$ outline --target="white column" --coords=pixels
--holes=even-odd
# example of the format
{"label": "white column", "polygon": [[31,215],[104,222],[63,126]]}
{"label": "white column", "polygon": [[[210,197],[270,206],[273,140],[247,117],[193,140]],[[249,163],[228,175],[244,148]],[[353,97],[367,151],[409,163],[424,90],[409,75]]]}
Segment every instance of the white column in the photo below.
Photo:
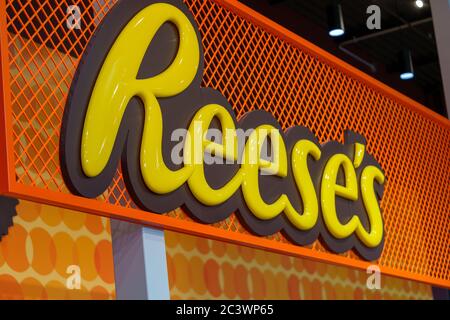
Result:
{"label": "white column", "polygon": [[122,221],[111,219],[111,225],[115,279],[116,295],[117,299],[122,300],[169,300],[170,296],[168,278],[164,234],[163,230],[154,229]]}
{"label": "white column", "polygon": [[443,84],[447,112],[447,116],[450,117],[450,0],[430,0],[430,3],[432,12],[434,29],[435,35],[439,58],[440,67]]}

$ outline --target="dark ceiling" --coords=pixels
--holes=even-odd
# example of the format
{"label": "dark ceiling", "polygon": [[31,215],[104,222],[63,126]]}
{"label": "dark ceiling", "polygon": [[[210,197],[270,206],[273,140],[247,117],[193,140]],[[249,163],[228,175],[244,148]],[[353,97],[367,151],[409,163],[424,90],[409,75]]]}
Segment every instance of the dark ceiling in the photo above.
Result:
{"label": "dark ceiling", "polygon": [[[240,0],[245,4],[310,41],[417,101],[446,117],[446,111],[441,78],[430,7],[427,0],[423,8],[417,8],[414,0],[344,0],[340,1],[343,13],[345,26],[345,35],[338,38],[331,38],[328,34],[326,8],[337,0]],[[414,79],[406,81],[399,80],[398,63],[398,56],[400,51],[406,48],[411,49],[415,75]],[[369,30],[366,25],[366,21],[369,16],[366,12],[368,5],[377,4],[381,10],[381,30]],[[402,29],[353,43],[348,43],[348,40],[402,26]],[[377,68],[375,72],[370,68],[339,48],[339,45]]]}

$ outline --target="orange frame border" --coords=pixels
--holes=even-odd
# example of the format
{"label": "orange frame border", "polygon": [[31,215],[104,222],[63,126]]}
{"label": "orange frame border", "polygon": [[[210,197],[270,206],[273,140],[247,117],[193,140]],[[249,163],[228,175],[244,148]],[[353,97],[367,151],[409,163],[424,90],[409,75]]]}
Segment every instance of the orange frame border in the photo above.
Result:
{"label": "orange frame border", "polygon": [[[5,14],[0,14],[0,83],[0,97],[3,107],[0,113],[0,149],[5,151],[0,154],[0,193],[18,198],[81,211],[110,218],[125,220],[153,227],[170,230],[251,247],[288,255],[309,258],[317,261],[351,267],[364,270],[374,263],[361,260],[352,259],[331,253],[315,251],[311,249],[290,244],[277,242],[268,239],[250,235],[231,232],[208,225],[176,219],[172,217],[154,214],[136,209],[121,207],[95,200],[24,185],[16,182],[14,168],[12,132],[12,122],[8,54],[8,43],[6,25],[6,0],[0,0],[0,12]],[[242,17],[293,45],[357,79],[395,100],[434,122],[450,130],[450,121],[350,65],[297,35],[235,0],[212,0],[228,10]],[[379,266],[382,274],[426,283],[439,286],[450,288],[450,280],[439,279],[411,272],[398,270],[394,268]]]}

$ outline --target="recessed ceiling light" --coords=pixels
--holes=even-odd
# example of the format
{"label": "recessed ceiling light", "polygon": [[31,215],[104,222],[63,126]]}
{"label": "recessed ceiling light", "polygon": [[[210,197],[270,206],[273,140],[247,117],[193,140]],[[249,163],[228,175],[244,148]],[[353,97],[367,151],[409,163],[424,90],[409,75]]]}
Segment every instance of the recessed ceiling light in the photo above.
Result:
{"label": "recessed ceiling light", "polygon": [[345,32],[345,30],[343,18],[342,9],[340,4],[337,4],[333,5],[327,7],[328,30],[330,36],[335,37],[342,36]]}
{"label": "recessed ceiling light", "polygon": [[342,29],[338,28],[339,29],[334,29],[329,31],[329,35],[333,37],[343,36],[342,35],[346,32]]}
{"label": "recessed ceiling light", "polygon": [[400,74],[400,78],[403,80],[409,80],[414,78],[414,73],[410,72],[405,72]]}
{"label": "recessed ceiling light", "polygon": [[414,78],[414,71],[412,58],[411,51],[408,49],[403,49],[400,53],[399,61],[400,65],[400,76],[401,80],[409,80]]}
{"label": "recessed ceiling light", "polygon": [[415,5],[419,8],[423,8],[424,4],[425,3],[421,0],[416,0],[415,3]]}

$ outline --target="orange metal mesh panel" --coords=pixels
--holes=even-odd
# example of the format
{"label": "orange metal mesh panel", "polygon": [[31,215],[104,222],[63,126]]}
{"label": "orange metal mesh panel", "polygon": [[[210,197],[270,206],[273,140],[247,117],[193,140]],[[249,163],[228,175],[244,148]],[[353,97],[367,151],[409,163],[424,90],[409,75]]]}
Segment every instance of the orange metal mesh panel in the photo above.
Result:
{"label": "orange metal mesh panel", "polygon": [[[205,58],[203,85],[216,88],[228,98],[239,117],[249,111],[260,108],[271,112],[285,128],[294,125],[303,125],[311,129],[322,143],[331,140],[342,141],[344,130],[348,128],[363,134],[367,139],[369,152],[375,156],[385,171],[388,181],[382,203],[386,233],[385,247],[378,264],[402,275],[449,286],[450,168],[450,126],[434,116],[426,116],[404,98],[396,100],[391,92],[341,63],[325,58],[321,51],[305,47],[304,42],[287,41],[251,19],[242,10],[227,9],[221,5],[232,6],[232,1],[185,0],[195,17],[202,35]],[[66,1],[53,1],[49,11],[50,0],[34,1],[21,1],[22,7],[13,6],[14,0],[6,0],[8,34],[7,38],[9,67],[12,131],[13,164],[16,184],[67,194],[68,190],[62,180],[58,155],[59,131],[67,93],[78,62],[92,31],[115,2],[106,0],[88,1],[81,32],[76,33],[64,27],[66,20],[54,18],[64,16]],[[119,169],[114,182],[98,202],[109,202],[124,208],[136,208],[126,191]],[[226,220],[213,226],[231,233],[247,233],[233,214]],[[181,209],[166,214],[173,219],[192,221]],[[342,255],[346,257],[344,264],[353,265],[358,258],[350,252]],[[275,242],[288,243],[280,233],[268,238]],[[317,241],[309,252],[327,252]],[[75,206],[78,200],[74,197],[70,202]],[[87,3],[74,0],[73,4]]]}

